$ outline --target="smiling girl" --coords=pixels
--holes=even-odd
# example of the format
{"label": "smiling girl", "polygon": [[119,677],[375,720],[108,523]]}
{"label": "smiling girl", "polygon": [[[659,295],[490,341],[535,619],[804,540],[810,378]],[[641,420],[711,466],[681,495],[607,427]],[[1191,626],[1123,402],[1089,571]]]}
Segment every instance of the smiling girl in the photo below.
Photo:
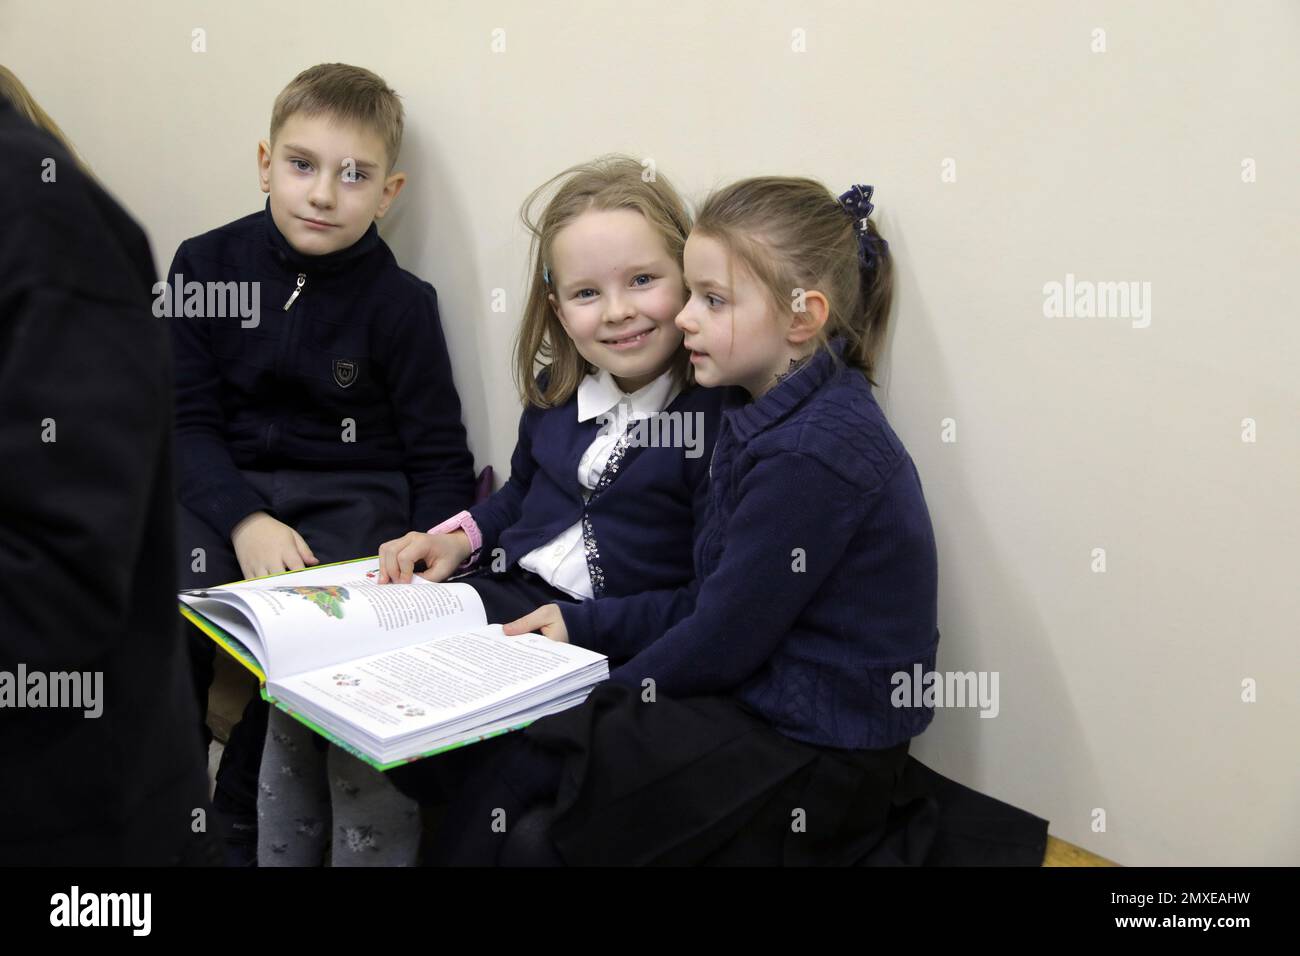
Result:
{"label": "smiling girl", "polygon": [[[676,319],[687,299],[680,262],[690,222],[682,201],[662,174],[647,182],[641,163],[614,155],[569,169],[533,193],[524,205],[524,220],[533,235],[530,289],[516,350],[516,378],[525,402],[509,479],[492,497],[424,532],[416,531],[380,546],[381,582],[409,582],[415,573],[437,582],[468,570],[459,580],[477,589],[491,624],[512,620],[543,603],[577,604],[652,590],[676,590],[691,581],[691,536],[704,506],[709,455],[716,437],[724,391],[694,388]],[[426,800],[444,797],[505,742],[500,737],[396,769],[388,777],[403,790]],[[637,440],[649,418],[691,416],[699,442],[694,446]],[[558,187],[536,222],[529,214],[542,193],[558,181]]]}
{"label": "smiling girl", "polygon": [[[934,667],[937,644],[937,553],[917,468],[870,391],[889,314],[893,270],[886,245],[870,221],[872,188],[856,186],[838,199],[811,179],[764,177],[735,183],[707,199],[683,254],[690,297],[676,319],[700,384],[743,388],[745,399],[729,403],[717,440],[706,513],[693,548],[697,583],[688,589],[544,607],[505,627],[508,634],[537,629],[557,640],[632,656],[579,707],[535,722],[464,790],[443,831],[458,836],[443,854],[448,862],[850,864],[867,857],[879,841],[902,777],[910,740],[930,723],[934,708],[892,699],[893,675]],[[488,828],[493,811],[518,825],[505,837]]]}

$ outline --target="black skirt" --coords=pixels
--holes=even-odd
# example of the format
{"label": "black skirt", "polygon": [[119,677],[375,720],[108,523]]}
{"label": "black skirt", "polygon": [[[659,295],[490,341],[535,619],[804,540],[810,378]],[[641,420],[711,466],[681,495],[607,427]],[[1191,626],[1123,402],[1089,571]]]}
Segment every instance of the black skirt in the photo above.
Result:
{"label": "black skirt", "polygon": [[442,767],[454,796],[443,819],[434,861],[451,865],[532,864],[605,865],[1039,865],[1046,845],[1046,821],[948,780],[908,755],[908,742],[886,750],[844,750],[807,744],[779,735],[756,713],[727,695],[643,703],[636,691],[607,683],[598,686],[583,705],[536,722],[524,731],[465,748]]}
{"label": "black skirt", "polygon": [[582,706],[534,723],[524,734],[531,745],[564,757],[549,833],[559,857],[569,864],[850,865],[869,854],[882,836],[907,755],[907,742],[886,750],[840,750],[801,743],[775,732],[759,715],[728,695],[644,702],[634,690],[603,683]]}

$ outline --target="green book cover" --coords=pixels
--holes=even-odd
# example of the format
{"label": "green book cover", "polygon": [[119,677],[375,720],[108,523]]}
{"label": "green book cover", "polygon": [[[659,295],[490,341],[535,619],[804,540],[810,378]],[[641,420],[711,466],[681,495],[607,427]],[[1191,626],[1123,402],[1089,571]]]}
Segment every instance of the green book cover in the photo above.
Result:
{"label": "green book cover", "polygon": [[270,695],[264,683],[260,690],[262,698],[302,724],[351,755],[380,771],[386,771],[405,764],[449,751],[526,727],[531,721],[525,722],[487,734],[474,736],[442,747],[388,763],[381,763],[306,717]]}
{"label": "green book cover", "polygon": [[[380,771],[387,770],[526,727],[532,721],[527,721],[482,735],[476,735],[448,745],[388,763],[381,763],[272,696],[266,688],[266,674],[254,654],[240,641],[219,625],[181,602],[179,608],[181,615],[233,657],[239,663],[257,677],[261,697],[340,748]],[[360,560],[374,560],[375,558],[365,558],[312,566],[316,568],[348,564]],[[287,571],[248,580],[259,580],[299,572]]]}

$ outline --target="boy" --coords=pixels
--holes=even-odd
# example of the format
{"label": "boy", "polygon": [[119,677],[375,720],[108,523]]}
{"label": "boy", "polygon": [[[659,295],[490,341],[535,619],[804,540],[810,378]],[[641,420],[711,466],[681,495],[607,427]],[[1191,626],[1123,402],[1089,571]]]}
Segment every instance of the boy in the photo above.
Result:
{"label": "boy", "polygon": [[[473,501],[473,471],[433,287],[400,268],[376,228],[407,180],[394,168],[403,132],[402,105],[383,80],[365,68],[326,63],[303,71],[276,97],[268,140],[257,148],[261,189],[270,196],[264,210],[182,243],[167,275],[166,308],[170,312],[176,372],[176,450],[179,500],[178,545],[181,587],[195,588],[362,556],[411,527],[431,527]],[[266,705],[255,697],[226,747],[213,805],[225,818],[233,863],[255,858],[257,778],[266,726]],[[189,627],[200,713],[205,713],[214,657],[213,643]],[[201,724],[205,752],[211,733]]]}

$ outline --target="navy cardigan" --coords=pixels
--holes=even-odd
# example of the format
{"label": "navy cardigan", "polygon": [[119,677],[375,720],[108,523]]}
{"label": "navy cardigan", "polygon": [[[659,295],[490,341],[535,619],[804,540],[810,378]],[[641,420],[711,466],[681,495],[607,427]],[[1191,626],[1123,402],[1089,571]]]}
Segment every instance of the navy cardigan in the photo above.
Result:
{"label": "navy cardigan", "polygon": [[[407,475],[411,490],[411,527],[426,528],[473,501],[473,468],[433,287],[399,266],[373,224],[353,246],[324,256],[304,256],[292,247],[274,224],[268,202],[263,210],[181,243],[167,276],[169,304],[174,306],[175,283],[243,281],[260,283],[260,316],[256,326],[244,327],[251,319],[175,315],[170,319],[175,365],[177,478],[180,500],[224,537],[243,516],[271,507],[241,476],[239,468],[323,470],[350,469],[399,470]],[[306,277],[300,294],[288,310],[283,309],[300,275]],[[355,422],[354,441],[343,441],[345,418]]]}
{"label": "navy cardigan", "polygon": [[[637,445],[628,448],[614,481],[588,505],[578,478],[578,462],[599,431],[599,419],[578,422],[576,390],[566,403],[548,410],[529,405],[521,416],[509,480],[489,499],[469,509],[484,539],[477,562],[492,565],[494,549],[501,548],[505,568],[512,567],[524,555],[552,540],[588,513],[605,576],[606,595],[615,596],[685,586],[693,579],[692,548],[694,528],[701,519],[706,501],[707,473],[727,389],[685,388],[663,411],[668,415],[690,415],[702,442],[698,456],[692,448]],[[544,385],[547,373],[544,369],[539,380]]]}
{"label": "navy cardigan", "polygon": [[696,582],[686,588],[561,606],[570,641],[626,661],[610,679],[640,689],[653,678],[656,693],[674,697],[730,692],[763,715],[780,733],[808,743],[843,748],[886,748],[918,735],[933,718],[932,706],[893,706],[891,676],[920,664],[925,672],[934,668],[937,645],[937,552],[931,524],[916,467],[876,402],[864,374],[839,360],[843,345],[837,338],[796,373],[752,403],[727,407],[716,446],[706,518],[695,543]]}

